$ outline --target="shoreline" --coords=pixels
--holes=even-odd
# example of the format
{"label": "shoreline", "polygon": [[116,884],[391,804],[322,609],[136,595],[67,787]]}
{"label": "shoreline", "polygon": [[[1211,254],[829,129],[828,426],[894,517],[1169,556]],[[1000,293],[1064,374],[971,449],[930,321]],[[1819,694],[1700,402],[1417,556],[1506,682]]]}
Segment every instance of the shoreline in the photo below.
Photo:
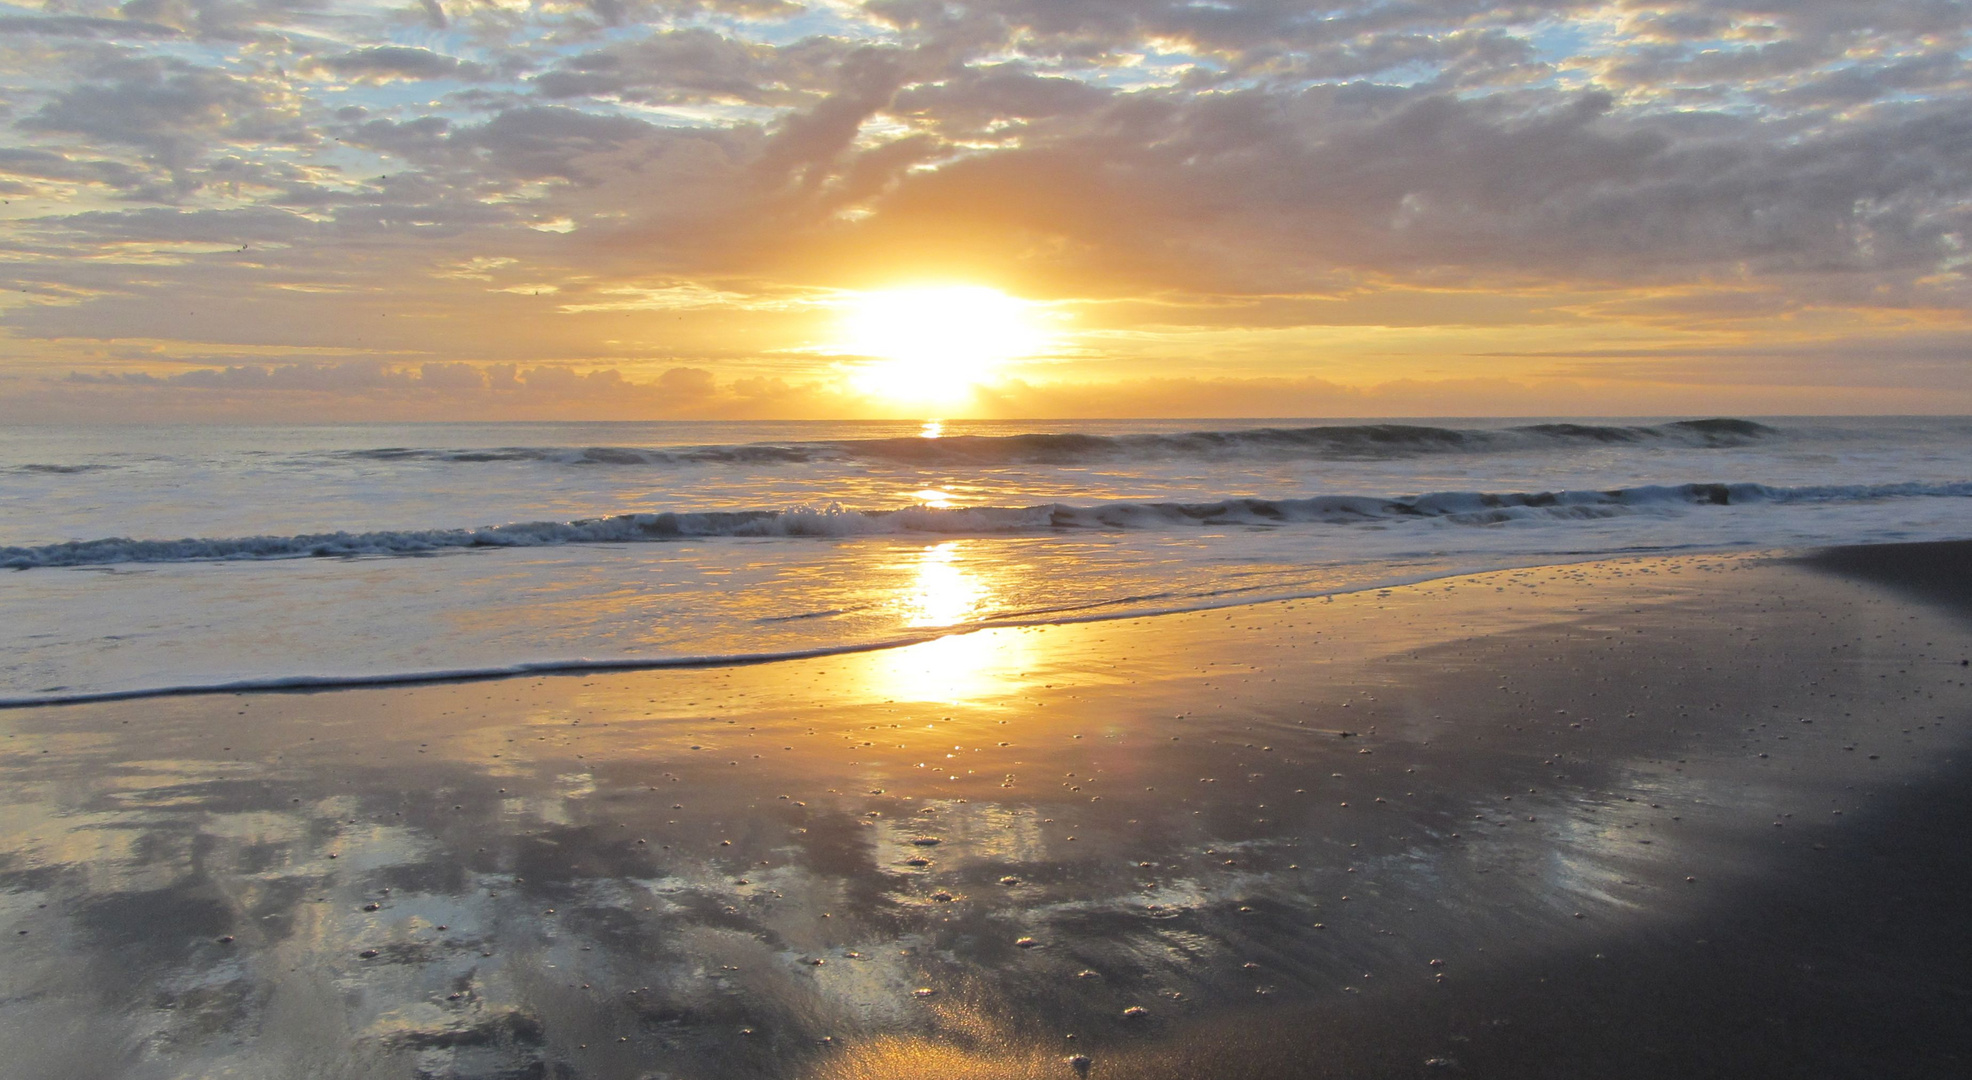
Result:
{"label": "shoreline", "polygon": [[1514,569],[1332,596],[1142,618],[965,632],[902,648],[738,667],[53,706],[0,713],[0,772],[9,782],[0,853],[0,1033],[26,1077],[328,1072],[354,1076],[1074,1076],[1077,1053],[1095,1076],[1412,1076],[1936,1075],[1972,1061],[1970,856],[1954,839],[1972,818],[1962,779],[1972,739],[1972,626],[1964,596],[1938,590],[1972,545],[1767,555],[1681,555]]}
{"label": "shoreline", "polygon": [[1289,602],[1318,600],[1488,574],[1667,558],[1705,557],[1816,560],[1831,552],[1957,544],[1958,540],[1909,545],[1872,545],[1818,549],[1700,549],[1669,552],[1629,552],[1556,562],[1532,561],[1480,568],[1456,568],[1321,589],[1234,599],[1213,599],[1196,604],[1089,614],[991,619],[923,630],[869,641],[771,652],[667,656],[551,659],[478,667],[353,674],[293,674],[211,682],[67,692],[57,688],[47,692],[0,696],[0,711],[210,695],[316,693],[343,690],[504,681],[539,676],[576,676],[680,669],[723,668],[816,659],[909,647],[951,637],[986,631],[1079,625],[1202,613]]}

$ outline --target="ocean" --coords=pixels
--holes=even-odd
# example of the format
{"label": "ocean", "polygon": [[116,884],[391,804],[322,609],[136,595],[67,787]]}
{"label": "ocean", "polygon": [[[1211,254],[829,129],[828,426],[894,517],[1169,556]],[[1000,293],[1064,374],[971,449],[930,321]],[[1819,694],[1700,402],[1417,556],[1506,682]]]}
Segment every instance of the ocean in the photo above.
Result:
{"label": "ocean", "polygon": [[213,427],[0,427],[0,701],[10,705],[227,687],[374,684],[438,677],[682,664],[884,647],[978,627],[1110,618],[1339,593],[1478,571],[1641,553],[1702,552],[1972,537],[1972,421],[1964,418],[1671,418],[1654,419],[548,423]]}

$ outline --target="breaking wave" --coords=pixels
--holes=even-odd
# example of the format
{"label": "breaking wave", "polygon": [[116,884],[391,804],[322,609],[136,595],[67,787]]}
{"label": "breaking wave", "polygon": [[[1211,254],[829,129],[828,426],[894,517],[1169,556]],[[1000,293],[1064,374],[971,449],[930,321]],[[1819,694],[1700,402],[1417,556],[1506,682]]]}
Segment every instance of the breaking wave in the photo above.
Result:
{"label": "breaking wave", "polygon": [[616,544],[728,537],[990,536],[1035,535],[1074,530],[1172,530],[1202,527],[1270,527],[1438,521],[1454,525],[1489,526],[1530,519],[1547,521],[1592,520],[1637,513],[1678,513],[1694,508],[1771,503],[1827,503],[1909,498],[1959,498],[1972,496],[1971,482],[1780,487],[1751,483],[1698,483],[1605,490],[1504,493],[1450,492],[1401,497],[1335,495],[1296,499],[1236,498],[1206,502],[1113,501],[1083,506],[1056,503],[1021,507],[940,508],[917,506],[888,510],[801,507],[778,510],[639,513],[572,521],[515,523],[467,529],[436,529],[168,540],[117,538],[0,548],[0,568],[24,569],[115,564],[431,554],[451,550],[585,544]]}

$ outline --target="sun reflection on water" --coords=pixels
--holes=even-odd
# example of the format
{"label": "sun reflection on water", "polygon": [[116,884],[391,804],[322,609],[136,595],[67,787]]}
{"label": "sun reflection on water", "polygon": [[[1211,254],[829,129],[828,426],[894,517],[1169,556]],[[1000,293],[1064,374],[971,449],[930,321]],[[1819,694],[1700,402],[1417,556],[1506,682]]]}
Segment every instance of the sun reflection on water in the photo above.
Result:
{"label": "sun reflection on water", "polygon": [[926,488],[912,493],[912,497],[921,505],[937,509],[947,509],[955,505],[951,494],[941,489],[933,488]]}

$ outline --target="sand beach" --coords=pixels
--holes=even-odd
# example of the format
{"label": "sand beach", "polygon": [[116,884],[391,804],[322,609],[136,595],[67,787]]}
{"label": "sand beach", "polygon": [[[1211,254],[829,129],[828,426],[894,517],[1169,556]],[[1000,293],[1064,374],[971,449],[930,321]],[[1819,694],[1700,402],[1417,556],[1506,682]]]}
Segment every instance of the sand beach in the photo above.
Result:
{"label": "sand beach", "polygon": [[759,665],[301,693],[192,696],[0,711],[0,1035],[12,1077],[711,1077],[1952,1076],[1972,1062],[1972,867],[1969,549],[1949,544],[1609,560],[1190,614],[971,633],[905,648]]}

